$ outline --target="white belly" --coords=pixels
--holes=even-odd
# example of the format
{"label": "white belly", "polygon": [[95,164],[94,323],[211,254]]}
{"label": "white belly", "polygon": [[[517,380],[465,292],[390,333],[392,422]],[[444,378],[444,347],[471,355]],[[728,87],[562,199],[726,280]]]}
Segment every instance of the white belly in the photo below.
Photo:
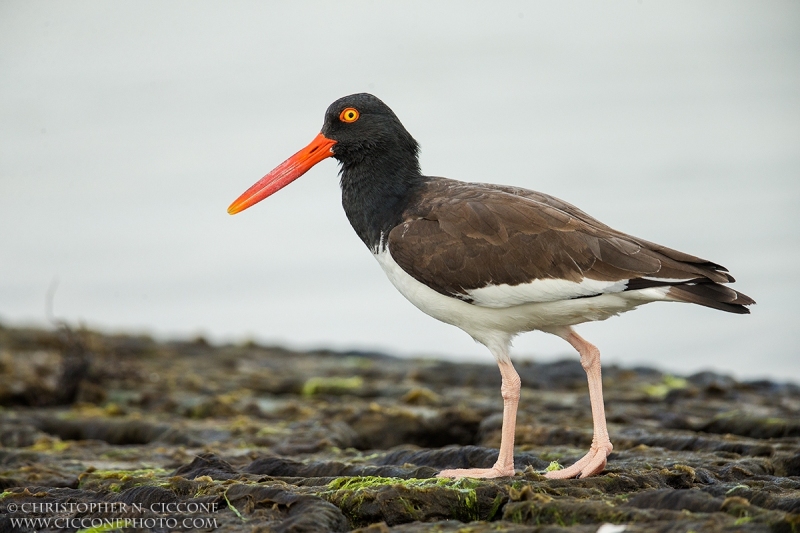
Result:
{"label": "white belly", "polygon": [[[603,320],[634,308],[639,305],[658,300],[669,300],[664,296],[669,288],[663,287],[621,292],[616,291],[591,297],[529,303],[502,306],[496,302],[490,306],[472,304],[436,292],[406,273],[394,260],[387,249],[374,255],[392,283],[411,303],[427,314],[441,321],[459,327],[479,342],[491,348],[499,343],[506,345],[516,334],[535,330],[548,331],[589,321]],[[530,292],[525,286],[520,286],[520,293]]]}

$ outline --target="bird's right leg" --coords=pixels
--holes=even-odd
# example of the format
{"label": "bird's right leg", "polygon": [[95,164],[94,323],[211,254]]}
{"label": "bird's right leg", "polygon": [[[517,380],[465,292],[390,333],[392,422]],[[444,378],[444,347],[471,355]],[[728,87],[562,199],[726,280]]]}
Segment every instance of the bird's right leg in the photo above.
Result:
{"label": "bird's right leg", "polygon": [[587,477],[599,474],[603,471],[606,465],[608,456],[613,449],[607,429],[603,403],[600,352],[596,347],[582,338],[571,328],[551,332],[567,340],[581,355],[581,364],[587,374],[591,407],[593,420],[593,439],[589,452],[582,458],[572,465],[564,469],[549,472],[544,475],[551,479],[560,479],[576,477]]}

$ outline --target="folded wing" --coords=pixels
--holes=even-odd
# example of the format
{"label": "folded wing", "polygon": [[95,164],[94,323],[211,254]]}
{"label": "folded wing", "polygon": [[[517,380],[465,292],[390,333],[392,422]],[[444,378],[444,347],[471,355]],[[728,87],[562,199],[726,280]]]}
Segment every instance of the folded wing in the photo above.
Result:
{"label": "folded wing", "polygon": [[572,205],[545,194],[518,188],[466,183],[437,178],[430,181],[413,208],[405,213],[405,220],[388,234],[386,242],[393,259],[411,276],[440,293],[485,307],[506,307],[528,303],[590,297],[606,293],[668,286],[671,298],[733,312],[748,313],[744,306],[754,303],[750,298],[720,284],[734,281],[724,267],[710,261],[630,236],[606,226]]}

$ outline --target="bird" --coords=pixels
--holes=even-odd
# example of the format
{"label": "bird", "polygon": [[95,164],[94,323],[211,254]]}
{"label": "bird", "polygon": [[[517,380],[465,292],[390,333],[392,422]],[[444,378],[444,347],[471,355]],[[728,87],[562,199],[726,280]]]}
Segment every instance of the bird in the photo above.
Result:
{"label": "bird", "polygon": [[444,469],[436,475],[446,478],[495,478],[515,475],[514,441],[521,382],[508,353],[514,336],[536,330],[561,337],[577,351],[587,377],[593,423],[593,440],[587,453],[570,466],[544,473],[550,479],[585,477],[602,474],[613,448],[605,420],[599,350],[575,332],[576,324],[604,320],[653,301],[686,302],[736,314],[748,314],[753,299],[726,286],[735,279],[719,264],[617,231],[568,203],[547,194],[513,186],[465,182],[422,174],[419,162],[419,145],[384,101],[363,92],[339,98],[327,108],[321,131],[310,143],[247,189],[227,208],[230,215],[241,212],[281,189],[330,156],[339,161],[343,209],[351,225],[397,290],[417,308],[434,318],[462,329],[494,356],[500,370],[503,416],[498,460],[490,468]]}

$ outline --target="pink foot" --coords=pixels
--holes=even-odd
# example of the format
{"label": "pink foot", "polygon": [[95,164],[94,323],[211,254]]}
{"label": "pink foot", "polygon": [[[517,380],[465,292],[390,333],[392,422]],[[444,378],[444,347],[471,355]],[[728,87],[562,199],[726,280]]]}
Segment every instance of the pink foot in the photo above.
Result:
{"label": "pink foot", "polygon": [[559,470],[547,472],[543,475],[550,479],[564,479],[576,477],[583,478],[597,475],[603,472],[607,463],[607,458],[614,447],[609,441],[601,445],[593,445],[585,456],[569,467]]}
{"label": "pink foot", "polygon": [[495,466],[487,469],[454,469],[444,470],[438,473],[436,477],[443,478],[481,478],[483,479],[505,477],[512,477],[516,474],[513,468],[502,469]]}
{"label": "pink foot", "polygon": [[606,465],[608,456],[613,448],[609,438],[605,417],[602,393],[602,385],[600,355],[599,350],[593,345],[589,343],[568,327],[561,330],[556,330],[552,332],[568,341],[579,353],[581,357],[581,363],[587,374],[590,402],[592,410],[593,426],[593,435],[592,444],[588,453],[576,463],[565,469],[548,472],[544,475],[550,479],[563,479],[577,477],[583,478],[599,474],[603,471]]}
{"label": "pink foot", "polygon": [[443,478],[490,478],[511,477],[515,476],[514,461],[514,443],[516,416],[521,384],[520,379],[507,356],[507,345],[499,354],[494,352],[497,359],[502,378],[501,392],[504,402],[503,420],[501,434],[501,444],[497,460],[493,467],[481,469],[450,469],[439,472],[436,477]]}

